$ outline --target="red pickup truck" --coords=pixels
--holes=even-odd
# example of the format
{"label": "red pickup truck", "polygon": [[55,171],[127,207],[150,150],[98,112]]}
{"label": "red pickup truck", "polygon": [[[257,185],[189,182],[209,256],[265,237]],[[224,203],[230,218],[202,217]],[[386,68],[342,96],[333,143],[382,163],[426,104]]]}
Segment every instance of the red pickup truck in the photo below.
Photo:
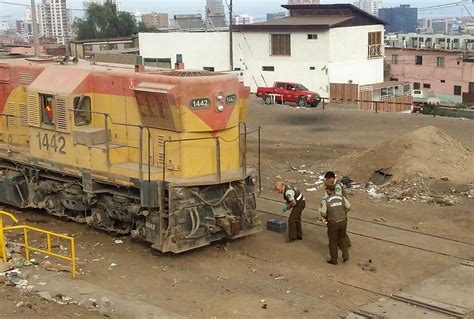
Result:
{"label": "red pickup truck", "polygon": [[321,99],[320,95],[316,92],[310,91],[304,86],[300,84],[296,83],[288,82],[275,82],[273,87],[258,87],[256,95],[262,98],[266,104],[279,103],[284,103],[286,102],[295,103],[299,106],[303,107],[307,106],[316,107],[320,103]]}

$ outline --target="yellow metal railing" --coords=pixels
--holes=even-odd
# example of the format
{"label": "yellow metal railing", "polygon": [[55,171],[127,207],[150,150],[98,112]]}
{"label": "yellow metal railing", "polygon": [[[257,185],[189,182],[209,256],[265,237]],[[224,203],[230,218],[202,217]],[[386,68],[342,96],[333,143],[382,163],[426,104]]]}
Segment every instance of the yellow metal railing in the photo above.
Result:
{"label": "yellow metal railing", "polygon": [[[6,212],[0,211],[0,242],[2,254],[4,262],[6,262],[6,252],[4,236],[4,230],[23,230],[25,252],[26,260],[30,261],[30,251],[40,252],[48,255],[71,262],[71,268],[72,278],[75,279],[76,277],[76,269],[75,246],[75,239],[72,237],[44,230],[27,225],[23,225],[3,227],[2,220],[3,215],[7,216],[11,218],[16,222],[17,222],[16,218],[12,215]],[[70,245],[70,255],[66,256],[58,254],[52,251],[52,247],[51,243],[52,239],[53,238],[63,239],[69,241]],[[47,250],[42,249],[30,246],[29,237],[29,232],[31,231],[47,235],[46,236],[47,246]]]}
{"label": "yellow metal railing", "polygon": [[3,217],[4,216],[8,217],[15,223],[19,222],[18,221],[12,214],[2,211],[0,211],[0,255],[2,258],[4,263],[8,262],[7,261],[6,248],[4,236]]}

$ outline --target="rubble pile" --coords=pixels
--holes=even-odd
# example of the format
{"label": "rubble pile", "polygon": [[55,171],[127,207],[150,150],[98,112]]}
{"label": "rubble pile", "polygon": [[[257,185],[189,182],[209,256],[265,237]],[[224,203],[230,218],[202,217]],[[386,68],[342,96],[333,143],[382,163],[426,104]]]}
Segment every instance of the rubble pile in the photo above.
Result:
{"label": "rubble pile", "polygon": [[357,181],[368,181],[376,170],[384,169],[389,171],[392,175],[391,180],[403,181],[422,176],[438,179],[444,178],[455,183],[468,183],[474,181],[474,154],[457,141],[436,127],[427,126],[405,134],[397,138],[383,143],[371,149],[349,159],[351,164],[347,173]]}
{"label": "rubble pile", "polygon": [[[412,201],[436,204],[446,206],[453,206],[463,195],[471,199],[474,194],[474,184],[468,185],[474,181],[474,156],[472,152],[464,147],[457,141],[436,127],[427,126],[405,134],[395,139],[388,141],[360,154],[344,159],[345,164],[349,163],[349,169],[342,170],[357,181],[366,184],[365,190],[370,198],[377,199],[386,199],[390,201]],[[453,185],[462,185],[469,187],[467,191],[457,191]]]}

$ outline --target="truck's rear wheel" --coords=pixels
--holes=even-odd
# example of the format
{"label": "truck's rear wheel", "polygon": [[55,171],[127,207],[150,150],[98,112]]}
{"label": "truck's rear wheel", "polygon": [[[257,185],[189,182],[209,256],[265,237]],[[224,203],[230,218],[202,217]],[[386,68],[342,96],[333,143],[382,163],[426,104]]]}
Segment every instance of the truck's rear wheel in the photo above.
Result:
{"label": "truck's rear wheel", "polygon": [[271,105],[273,101],[272,102],[272,97],[268,95],[267,94],[264,98],[264,100],[265,104],[270,105]]}

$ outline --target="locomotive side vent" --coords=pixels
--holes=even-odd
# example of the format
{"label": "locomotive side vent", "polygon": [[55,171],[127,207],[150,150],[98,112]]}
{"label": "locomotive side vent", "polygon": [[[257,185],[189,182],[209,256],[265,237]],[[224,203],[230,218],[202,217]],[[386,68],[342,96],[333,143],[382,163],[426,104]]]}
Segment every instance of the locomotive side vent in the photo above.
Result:
{"label": "locomotive side vent", "polygon": [[17,126],[17,119],[15,109],[15,104],[10,102],[8,104],[7,102],[6,114],[12,116],[8,116],[7,119],[9,128],[11,129],[12,126]]}
{"label": "locomotive side vent", "polygon": [[33,76],[31,74],[25,73],[19,73],[19,82],[23,84],[28,85],[33,81]]}
{"label": "locomotive side vent", "polygon": [[56,105],[57,125],[57,129],[61,131],[67,131],[68,127],[67,116],[66,99],[62,97],[57,97],[56,101]]}
{"label": "locomotive side vent", "polygon": [[28,127],[28,109],[26,104],[19,104],[19,123],[20,127]]}
{"label": "locomotive side vent", "polygon": [[34,92],[28,92],[27,97],[28,120],[28,122],[29,126],[38,127],[40,127],[40,114],[39,97],[38,93]]}
{"label": "locomotive side vent", "polygon": [[162,135],[158,135],[156,138],[156,144],[158,148],[158,161],[157,165],[160,167],[163,167],[164,163],[164,156],[163,152],[164,144],[165,137]]}

